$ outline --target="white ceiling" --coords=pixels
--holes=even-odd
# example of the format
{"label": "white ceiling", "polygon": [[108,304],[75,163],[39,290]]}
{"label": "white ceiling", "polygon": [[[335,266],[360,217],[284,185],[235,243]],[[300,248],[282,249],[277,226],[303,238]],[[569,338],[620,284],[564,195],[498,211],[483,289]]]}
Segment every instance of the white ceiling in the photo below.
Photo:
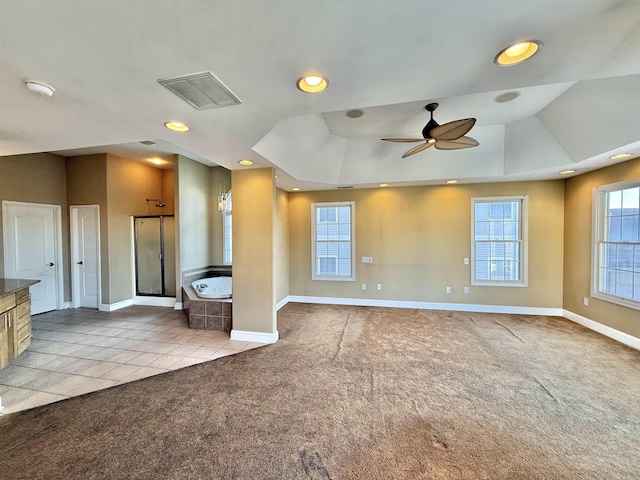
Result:
{"label": "white ceiling", "polygon": [[[182,153],[203,163],[237,169],[239,159],[252,158],[256,167],[275,166],[281,188],[321,189],[347,185],[366,187],[385,182],[394,185],[433,184],[452,178],[473,182],[558,178],[560,169],[575,168],[580,172],[613,163],[608,157],[623,150],[640,154],[640,2],[636,0],[537,0],[533,2],[447,0],[266,0],[138,0],[134,2],[70,0],[0,0],[0,155],[55,151],[66,156],[102,152],[138,159]],[[428,150],[405,159],[399,158],[411,145],[380,142],[384,136],[418,136],[429,117],[423,106],[434,101],[440,104],[433,117],[440,123],[473,116],[479,121],[468,135],[480,141],[480,147],[457,151]],[[157,83],[157,79],[211,70],[242,101],[241,105],[197,111]],[[543,42],[541,52],[523,64],[505,68],[493,64],[495,54],[510,43],[532,38]],[[303,94],[295,86],[296,79],[308,72],[323,73],[329,80],[329,89],[318,95]],[[43,81],[57,88],[52,98],[40,97],[23,87],[26,79]],[[188,133],[171,132],[162,125],[172,119],[192,126]],[[500,105],[492,100],[499,94],[515,90],[522,94],[512,102]],[[343,114],[350,109],[363,109],[365,116],[351,120]],[[138,144],[141,140],[155,140],[152,148]]]}

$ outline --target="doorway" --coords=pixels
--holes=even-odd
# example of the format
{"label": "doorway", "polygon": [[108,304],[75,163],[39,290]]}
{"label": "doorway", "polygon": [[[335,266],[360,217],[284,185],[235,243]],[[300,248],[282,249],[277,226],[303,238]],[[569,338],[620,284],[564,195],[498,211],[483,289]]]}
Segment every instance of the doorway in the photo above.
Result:
{"label": "doorway", "polygon": [[61,217],[61,206],[57,205],[2,201],[3,218],[4,266],[4,276],[8,278],[23,278],[40,280],[37,284],[30,287],[31,305],[31,313],[36,314],[63,308],[62,284]]}
{"label": "doorway", "polygon": [[99,230],[100,218],[98,205],[87,205],[83,206],[70,206],[71,243],[71,262],[73,307],[98,308],[100,301],[100,241]]}
{"label": "doorway", "polygon": [[175,247],[175,220],[173,215],[134,217],[135,259],[135,272],[136,296],[150,296],[175,297],[176,293]]}

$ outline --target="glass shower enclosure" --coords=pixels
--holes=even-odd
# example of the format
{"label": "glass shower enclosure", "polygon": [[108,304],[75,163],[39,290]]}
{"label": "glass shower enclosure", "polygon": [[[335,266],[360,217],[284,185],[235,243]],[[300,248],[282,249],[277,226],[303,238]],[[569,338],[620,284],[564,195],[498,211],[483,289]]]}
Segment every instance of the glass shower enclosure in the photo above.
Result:
{"label": "glass shower enclosure", "polygon": [[175,220],[173,215],[134,217],[135,259],[136,296],[161,296],[174,297],[176,293],[175,246]]}

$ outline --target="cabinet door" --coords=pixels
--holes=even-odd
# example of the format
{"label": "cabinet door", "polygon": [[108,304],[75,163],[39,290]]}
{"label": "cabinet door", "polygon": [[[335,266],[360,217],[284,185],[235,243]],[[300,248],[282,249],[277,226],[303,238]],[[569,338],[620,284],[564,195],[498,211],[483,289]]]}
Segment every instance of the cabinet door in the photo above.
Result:
{"label": "cabinet door", "polygon": [[8,322],[7,313],[2,313],[4,314],[0,314],[0,370],[6,367],[9,363],[9,342],[14,340],[9,338],[8,331]]}

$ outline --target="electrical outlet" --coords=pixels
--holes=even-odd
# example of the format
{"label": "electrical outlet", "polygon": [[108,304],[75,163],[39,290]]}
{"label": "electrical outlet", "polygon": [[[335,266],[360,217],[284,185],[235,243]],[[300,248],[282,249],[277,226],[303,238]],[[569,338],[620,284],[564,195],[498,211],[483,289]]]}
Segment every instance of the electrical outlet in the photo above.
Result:
{"label": "electrical outlet", "polygon": [[588,297],[584,297],[583,302],[585,306],[589,306],[589,299]]}
{"label": "electrical outlet", "polygon": [[464,258],[464,263],[465,265],[469,265],[469,258],[464,257],[466,258]]}
{"label": "electrical outlet", "polygon": [[463,293],[466,294],[470,293],[469,292],[469,287],[467,286],[466,285],[463,289]]}
{"label": "electrical outlet", "polygon": [[361,284],[361,288],[363,291],[366,290],[366,285],[367,284],[363,283]]}
{"label": "electrical outlet", "polygon": [[368,256],[363,256],[361,260],[363,264],[364,263],[372,263],[373,260],[372,257]]}
{"label": "electrical outlet", "polygon": [[445,291],[448,294],[452,293],[451,292],[451,288],[450,286],[446,286]]}
{"label": "electrical outlet", "polygon": [[377,285],[376,287],[378,291],[382,290],[382,286],[381,284],[377,284]]}

